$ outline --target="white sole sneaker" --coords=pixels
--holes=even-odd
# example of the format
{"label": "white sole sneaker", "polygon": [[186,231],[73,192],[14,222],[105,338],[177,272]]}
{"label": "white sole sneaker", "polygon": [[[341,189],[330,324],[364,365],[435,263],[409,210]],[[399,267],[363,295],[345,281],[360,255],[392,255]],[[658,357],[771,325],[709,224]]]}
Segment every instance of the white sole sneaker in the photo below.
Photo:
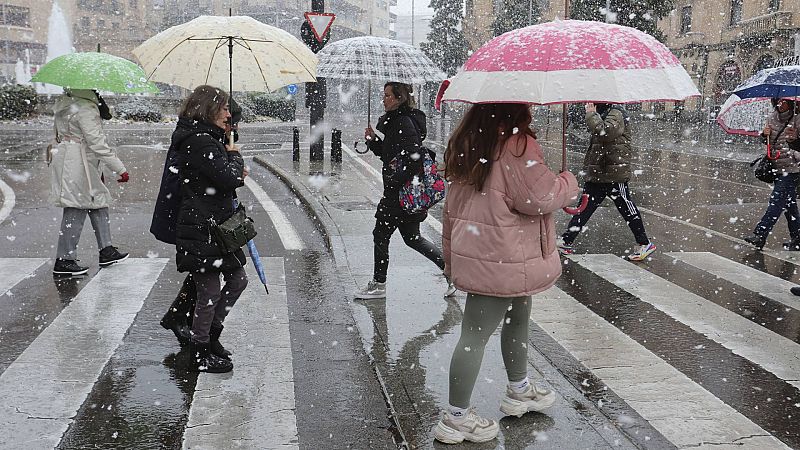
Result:
{"label": "white sole sneaker", "polygon": [[124,257],[119,259],[105,262],[101,263],[98,263],[99,267],[103,267],[104,268],[124,261],[128,259],[130,255],[125,255]]}
{"label": "white sole sneaker", "polygon": [[507,416],[512,416],[521,417],[528,412],[540,412],[550,407],[554,404],[556,397],[554,392],[550,392],[549,394],[542,396],[539,400],[521,401],[510,398],[506,395],[501,402],[500,411]]}
{"label": "white sole sneaker", "polygon": [[369,293],[357,293],[354,298],[357,299],[385,299],[386,295],[385,293],[373,293],[375,294]]}
{"label": "white sole sneaker", "polygon": [[462,432],[455,429],[451,428],[439,421],[434,431],[434,438],[438,441],[447,444],[457,444],[462,442],[465,440],[476,443],[487,442],[496,438],[499,430],[494,428],[486,429],[481,433]]}

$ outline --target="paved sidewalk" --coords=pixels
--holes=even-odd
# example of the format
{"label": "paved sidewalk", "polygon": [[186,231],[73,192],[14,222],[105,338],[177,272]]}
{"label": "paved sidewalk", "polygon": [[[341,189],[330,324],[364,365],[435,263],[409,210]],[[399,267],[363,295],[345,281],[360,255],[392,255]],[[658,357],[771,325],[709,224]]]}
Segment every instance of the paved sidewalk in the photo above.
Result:
{"label": "paved sidewalk", "polygon": [[[380,196],[381,188],[373,166],[364,161],[375,162],[370,154],[360,161],[345,152],[343,164],[332,164],[328,161],[310,164],[304,154],[302,162],[291,162],[290,144],[284,144],[283,148],[255,157],[255,162],[269,169],[290,186],[324,232],[334,257],[337,270],[364,345],[382,385],[395,422],[410,448],[429,448],[434,445],[431,430],[438,419],[441,408],[447,405],[447,378],[451,354],[460,333],[464,294],[448,300],[442,298],[446,285],[437,267],[403,244],[402,238],[396,234],[391,244],[386,300],[352,300],[353,294],[372,277],[372,233],[375,205]],[[662,448],[659,434],[648,427],[624,433],[576,389],[532,345],[529,355],[531,377],[554,389],[561,397],[547,414],[528,414],[522,418],[503,418],[498,409],[506,381],[499,346],[499,336],[495,336],[487,346],[483,365],[472,401],[481,414],[500,420],[501,434],[499,440],[484,444],[481,448],[578,448],[636,448],[628,437],[634,433],[652,437],[651,448]],[[436,219],[432,218],[422,226],[422,235],[439,245],[441,240]]]}

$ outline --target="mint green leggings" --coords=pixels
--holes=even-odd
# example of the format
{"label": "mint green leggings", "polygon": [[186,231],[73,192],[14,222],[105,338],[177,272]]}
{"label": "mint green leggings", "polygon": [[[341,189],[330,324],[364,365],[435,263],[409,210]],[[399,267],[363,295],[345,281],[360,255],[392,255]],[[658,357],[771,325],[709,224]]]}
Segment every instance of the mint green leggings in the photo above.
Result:
{"label": "mint green leggings", "polygon": [[527,376],[528,336],[528,325],[531,309],[531,296],[513,297],[494,297],[468,293],[466,301],[460,337],[451,359],[449,379],[449,405],[461,408],[469,408],[471,395],[481,366],[486,343],[502,320],[501,341],[501,349],[505,367],[509,381],[521,381]]}

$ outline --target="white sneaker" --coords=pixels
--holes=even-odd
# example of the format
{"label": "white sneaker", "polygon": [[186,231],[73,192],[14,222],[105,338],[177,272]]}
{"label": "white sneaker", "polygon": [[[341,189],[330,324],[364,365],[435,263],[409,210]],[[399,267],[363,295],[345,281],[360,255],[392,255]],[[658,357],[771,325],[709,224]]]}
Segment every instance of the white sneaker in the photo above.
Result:
{"label": "white sneaker", "polygon": [[537,387],[532,383],[530,383],[527,390],[522,393],[515,393],[510,386],[507,386],[506,394],[501,403],[500,409],[505,415],[521,417],[526,413],[532,411],[538,412],[550,407],[555,401],[556,397],[554,392],[545,388]]}
{"label": "white sneaker", "polygon": [[386,297],[386,283],[381,283],[371,280],[364,289],[358,292],[355,297],[357,299],[377,299]]}
{"label": "white sneaker", "polygon": [[437,441],[448,444],[455,444],[460,443],[465,440],[472,442],[486,442],[496,438],[499,432],[499,424],[495,421],[478,416],[473,407],[468,410],[466,417],[463,420],[457,419],[448,412],[444,412],[440,420],[437,424],[434,430],[434,437]]}
{"label": "white sneaker", "polygon": [[628,254],[628,259],[632,261],[641,261],[645,260],[648,256],[656,250],[656,246],[651,242],[647,244],[639,246],[629,255]]}
{"label": "white sneaker", "polygon": [[444,297],[449,297],[453,296],[456,292],[457,290],[452,281],[446,276],[445,275],[445,279],[447,282],[448,286],[444,295]]}

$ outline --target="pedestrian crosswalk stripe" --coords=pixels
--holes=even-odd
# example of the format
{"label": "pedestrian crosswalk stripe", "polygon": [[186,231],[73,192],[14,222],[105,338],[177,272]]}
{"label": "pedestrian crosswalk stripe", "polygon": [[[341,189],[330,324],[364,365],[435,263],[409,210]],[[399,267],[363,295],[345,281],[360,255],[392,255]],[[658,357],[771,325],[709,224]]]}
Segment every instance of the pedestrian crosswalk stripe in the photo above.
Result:
{"label": "pedestrian crosswalk stripe", "polygon": [[667,439],[680,448],[710,445],[766,449],[790,448],[637,342],[558,288],[554,287],[544,293],[533,296],[531,319],[536,323],[634,409]]}
{"label": "pedestrian crosswalk stripe", "polygon": [[666,255],[742,287],[800,311],[800,298],[790,293],[790,288],[796,286],[796,284],[720,256],[713,253],[703,252],[668,252]]}
{"label": "pedestrian crosswalk stripe", "polygon": [[0,441],[0,448],[55,448],[96,382],[107,362],[119,345],[168,260],[164,258],[147,259],[130,259],[124,263],[100,270],[52,322],[0,376]]}
{"label": "pedestrian crosswalk stripe", "polygon": [[304,248],[302,241],[289,220],[268,195],[251,177],[246,177],[244,181],[246,186],[250,189],[263,208],[268,214],[286,250],[300,250]]}
{"label": "pedestrian crosswalk stripe", "polygon": [[39,267],[49,260],[45,258],[2,258],[0,261],[0,295],[6,295],[10,289],[24,279],[32,276]]}
{"label": "pedestrian crosswalk stripe", "polygon": [[233,354],[234,371],[229,374],[213,374],[201,373],[198,378],[183,441],[183,449],[222,449],[238,443],[253,448],[298,448],[292,356],[283,258],[261,258],[267,274],[270,294],[266,295],[252,266],[248,264],[248,286],[227,317],[221,341]]}
{"label": "pedestrian crosswalk stripe", "polygon": [[682,323],[711,340],[771,372],[779,378],[800,389],[800,381],[797,376],[800,371],[800,361],[797,357],[800,352],[800,345],[752,322],[728,310],[614,255],[608,254],[596,254],[592,255],[571,255],[570,259],[631,294]]}

